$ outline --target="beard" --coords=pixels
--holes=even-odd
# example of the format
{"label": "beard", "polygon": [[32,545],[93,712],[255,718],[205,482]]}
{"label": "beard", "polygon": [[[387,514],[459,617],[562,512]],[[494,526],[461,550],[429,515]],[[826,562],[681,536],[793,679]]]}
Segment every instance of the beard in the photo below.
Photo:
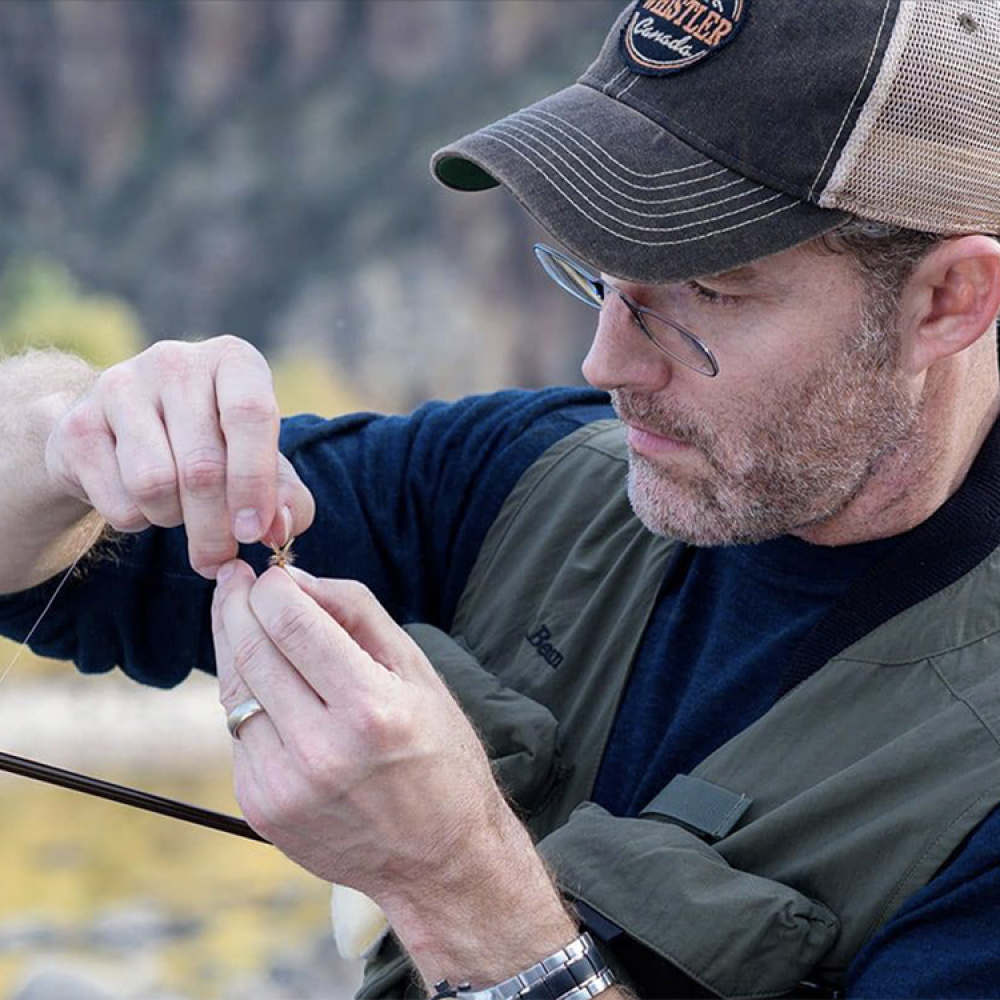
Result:
{"label": "beard", "polygon": [[610,395],[619,418],[698,449],[702,462],[659,463],[631,451],[627,489],[634,512],[650,531],[700,546],[756,543],[821,524],[838,515],[859,495],[888,457],[911,445],[917,435],[920,406],[909,397],[896,370],[898,347],[893,318],[878,319],[867,308],[845,350],[818,365],[797,384],[785,383],[718,426],[663,396],[615,389]]}

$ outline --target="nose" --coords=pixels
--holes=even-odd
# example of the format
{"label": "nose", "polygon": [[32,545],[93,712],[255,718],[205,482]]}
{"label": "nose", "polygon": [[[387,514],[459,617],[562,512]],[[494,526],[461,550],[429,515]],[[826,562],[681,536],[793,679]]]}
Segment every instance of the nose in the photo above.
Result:
{"label": "nose", "polygon": [[583,377],[594,387],[606,391],[621,389],[653,391],[666,388],[673,376],[671,360],[652,344],[639,326],[627,305],[616,295],[612,295],[601,310],[597,328],[590,349],[582,364]]}

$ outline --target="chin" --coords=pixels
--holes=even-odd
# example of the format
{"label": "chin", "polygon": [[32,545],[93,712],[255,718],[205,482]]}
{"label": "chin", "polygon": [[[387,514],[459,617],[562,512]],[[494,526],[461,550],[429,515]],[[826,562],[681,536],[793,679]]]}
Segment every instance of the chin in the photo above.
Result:
{"label": "chin", "polygon": [[802,518],[803,505],[796,504],[796,516],[790,516],[778,505],[700,480],[681,482],[642,460],[633,458],[628,476],[628,496],[635,515],[651,533],[700,547],[752,544],[768,541],[799,530],[807,523],[812,525],[826,522],[844,507],[844,501],[824,505],[811,516]]}

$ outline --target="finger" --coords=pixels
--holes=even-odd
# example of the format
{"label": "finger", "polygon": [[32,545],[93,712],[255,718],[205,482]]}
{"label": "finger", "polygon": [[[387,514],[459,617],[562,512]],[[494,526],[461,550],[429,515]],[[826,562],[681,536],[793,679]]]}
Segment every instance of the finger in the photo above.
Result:
{"label": "finger", "polygon": [[250,605],[250,595],[254,582],[253,572],[244,562],[228,563],[222,580],[217,586],[217,615],[220,629],[226,636],[229,666],[224,668],[223,674],[228,691],[241,681],[260,702],[267,712],[282,742],[313,729],[324,730],[327,725],[326,705],[317,693],[285,658],[258,621]]}
{"label": "finger", "polygon": [[[233,779],[237,800],[243,805],[246,790],[261,786],[265,766],[278,757],[282,749],[282,742],[266,710],[247,719],[239,726],[238,735],[233,741]],[[253,697],[253,693],[233,668],[231,648],[219,611],[220,603],[218,587],[212,600],[212,625],[220,692],[220,702],[225,713],[227,726],[229,713],[245,701]]]}
{"label": "finger", "polygon": [[274,548],[282,548],[288,545],[295,537],[293,525],[294,521],[291,509],[287,504],[280,504],[276,515],[264,536],[263,541]]}
{"label": "finger", "polygon": [[356,696],[377,698],[388,674],[384,667],[373,660],[338,623],[291,579],[284,569],[271,569],[262,574],[250,594],[250,603],[255,615],[277,648],[327,704],[340,707],[355,700]]}
{"label": "finger", "polygon": [[149,523],[129,496],[121,478],[115,448],[115,439],[101,409],[94,405],[87,405],[67,414],[46,450],[46,463],[53,476],[68,492],[85,500],[116,530],[124,532],[138,532],[148,527]]}
{"label": "finger", "polygon": [[226,498],[234,536],[244,543],[259,541],[276,516],[278,485],[278,445],[280,417],[269,367],[263,357],[249,345],[232,338],[232,344],[225,344],[216,361],[214,372],[216,403],[227,452]]}
{"label": "finger", "polygon": [[319,579],[295,566],[288,568],[292,577],[312,599],[338,623],[356,643],[370,655],[372,659],[407,679],[437,675],[422,656],[414,655],[416,648],[412,639],[392,618],[367,587],[357,581],[336,579]]}
{"label": "finger", "polygon": [[211,603],[211,616],[213,640],[216,662],[216,672],[219,685],[219,697],[220,703],[227,714],[244,701],[254,696],[252,691],[243,678],[236,670],[233,661],[232,648],[227,631],[222,622],[220,589],[216,586]]}
{"label": "finger", "polygon": [[164,527],[174,527],[183,522],[175,461],[159,412],[148,400],[136,398],[136,394],[119,393],[110,397],[106,405],[109,423],[116,440],[115,452],[124,489],[149,523]]}
{"label": "finger", "polygon": [[315,515],[315,501],[312,494],[302,481],[294,467],[287,458],[279,453],[278,460],[278,510],[263,539],[268,544],[281,546],[287,543],[289,537],[294,538],[304,533],[312,525]]}
{"label": "finger", "polygon": [[226,503],[226,478],[227,456],[215,404],[215,393],[208,367],[191,354],[186,354],[161,365],[163,421],[177,469],[180,503],[188,541],[189,557],[192,567],[204,576],[214,578],[219,566],[237,555],[238,545],[232,534]]}
{"label": "finger", "polygon": [[[254,612],[278,648],[328,704],[341,704],[360,695],[377,699],[384,693],[384,686],[390,674],[407,672],[376,658],[311,596],[307,593],[284,570],[270,570],[261,575],[249,598]],[[397,647],[411,657],[415,648],[408,638],[401,634],[408,645]],[[389,643],[372,642],[375,647],[389,650]],[[397,626],[388,619],[393,628],[399,631]]]}

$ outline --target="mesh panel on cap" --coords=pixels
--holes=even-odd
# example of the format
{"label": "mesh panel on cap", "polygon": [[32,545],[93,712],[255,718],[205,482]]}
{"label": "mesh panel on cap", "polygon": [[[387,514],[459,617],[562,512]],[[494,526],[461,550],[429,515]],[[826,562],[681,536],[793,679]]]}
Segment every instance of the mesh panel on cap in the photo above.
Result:
{"label": "mesh panel on cap", "polygon": [[880,76],[819,204],[879,221],[936,233],[1000,232],[1000,4],[995,0],[902,0],[900,13]]}

